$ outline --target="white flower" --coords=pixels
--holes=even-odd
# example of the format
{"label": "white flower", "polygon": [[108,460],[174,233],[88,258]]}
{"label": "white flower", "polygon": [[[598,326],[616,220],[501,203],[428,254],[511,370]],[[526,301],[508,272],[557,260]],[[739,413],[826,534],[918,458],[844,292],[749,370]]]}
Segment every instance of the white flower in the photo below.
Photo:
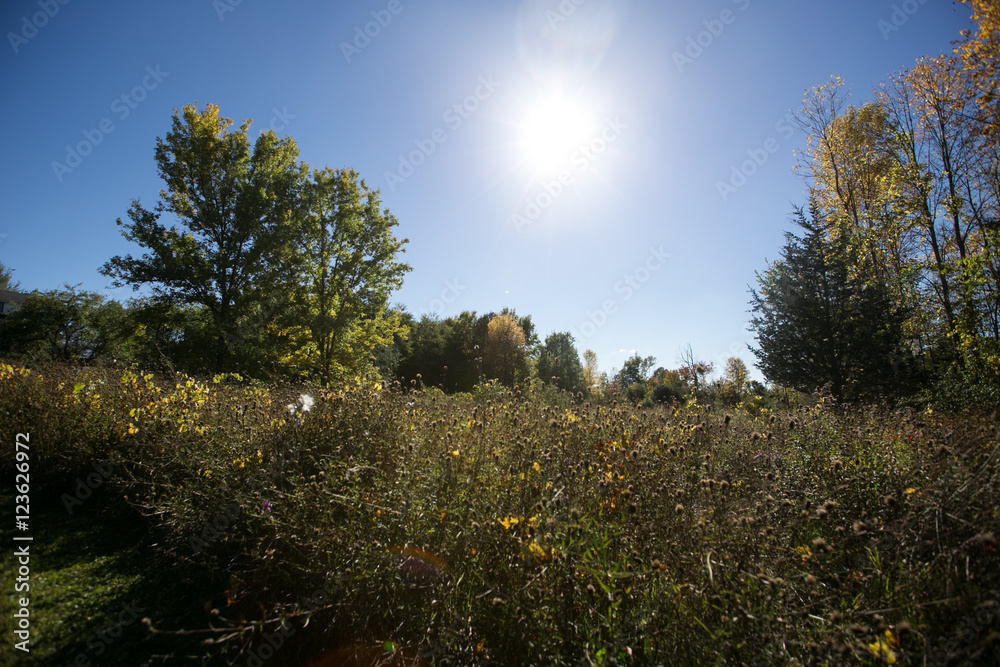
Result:
{"label": "white flower", "polygon": [[315,403],[314,398],[308,394],[301,394],[295,402],[287,405],[286,409],[292,416],[296,416],[300,413],[309,412]]}

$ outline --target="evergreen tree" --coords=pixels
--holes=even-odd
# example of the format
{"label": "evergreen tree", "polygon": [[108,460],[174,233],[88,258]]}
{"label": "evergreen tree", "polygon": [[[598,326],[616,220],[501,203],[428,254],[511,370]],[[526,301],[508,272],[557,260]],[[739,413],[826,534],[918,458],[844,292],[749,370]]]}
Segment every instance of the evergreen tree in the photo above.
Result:
{"label": "evergreen tree", "polygon": [[886,287],[870,279],[870,270],[843,236],[835,234],[820,219],[813,204],[810,221],[800,208],[796,213],[796,223],[805,232],[801,238],[787,232],[782,258],[758,276],[759,290],[751,290],[752,326],[760,348],[753,350],[760,360],[758,366],[769,381],[804,391],[827,386],[837,400],[865,398],[894,393],[901,379],[894,361],[902,356],[902,328],[907,314],[894,304]]}

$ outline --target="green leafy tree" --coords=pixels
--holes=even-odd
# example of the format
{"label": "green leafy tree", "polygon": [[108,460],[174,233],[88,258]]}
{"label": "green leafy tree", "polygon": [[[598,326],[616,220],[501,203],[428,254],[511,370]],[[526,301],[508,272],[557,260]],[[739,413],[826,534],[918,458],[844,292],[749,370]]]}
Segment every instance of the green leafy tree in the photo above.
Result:
{"label": "green leafy tree", "polygon": [[[278,278],[287,271],[296,194],[306,171],[297,161],[298,150],[292,138],[278,138],[272,130],[262,133],[251,147],[248,119],[236,130],[231,130],[232,121],[219,115],[218,106],[208,104],[202,112],[189,104],[174,114],[171,130],[156,142],[155,162],[165,186],[152,212],[134,200],[128,213],[129,222],[118,221],[124,237],[147,250],[141,257],[115,256],[104,265],[101,273],[112,278],[115,286],[150,287],[154,296],[177,304],[202,306],[210,317],[214,351],[211,366],[221,369],[231,365],[234,347],[269,320],[261,320],[263,304],[273,303]],[[162,214],[173,214],[180,226],[168,226],[160,221]]]}
{"label": "green leafy tree", "polygon": [[448,321],[443,321],[429,315],[423,315],[420,319],[412,322],[402,358],[397,368],[397,375],[408,385],[419,378],[425,386],[439,386],[445,384],[447,380],[444,368],[455,364],[447,357],[449,337],[453,325]]}
{"label": "green leafy tree", "polygon": [[902,351],[902,326],[907,314],[897,308],[886,289],[867,279],[862,260],[842,238],[831,240],[824,222],[818,219],[814,205],[810,221],[800,208],[795,221],[805,232],[801,238],[787,232],[782,258],[758,276],[759,290],[751,290],[752,327],[760,347],[754,351],[760,360],[758,366],[769,381],[804,392],[827,386],[836,399],[853,399],[879,396],[891,392],[898,381],[892,362]]}
{"label": "green leafy tree", "polygon": [[0,348],[7,354],[68,361],[86,361],[113,355],[116,351],[116,344],[126,337],[122,326],[123,308],[116,302],[108,302],[98,293],[78,290],[78,286],[65,285],[65,289],[42,292],[32,292],[18,308],[0,321]]}
{"label": "green leafy tree", "polygon": [[152,296],[132,300],[129,304],[127,314],[131,327],[127,344],[130,350],[130,359],[144,368],[170,371],[211,368],[213,364],[212,354],[214,342],[212,316],[203,306],[178,304]]}
{"label": "green leafy tree", "polygon": [[583,391],[585,385],[582,366],[571,333],[553,333],[546,338],[544,346],[540,349],[537,365],[538,377],[545,382],[552,382],[561,389],[573,392]]}
{"label": "green leafy tree", "polygon": [[20,283],[13,279],[13,270],[9,268],[0,261],[0,290],[13,291],[18,291],[20,288]]}
{"label": "green leafy tree", "polygon": [[464,311],[457,316],[446,319],[447,329],[444,361],[447,368],[447,387],[454,391],[471,391],[481,378],[486,336],[485,326],[480,327],[479,323],[484,319],[477,317],[475,311]]}
{"label": "green leafy tree", "polygon": [[646,396],[648,389],[648,382],[651,371],[656,361],[654,356],[642,357],[636,353],[625,361],[621,369],[614,377],[614,382],[627,398],[635,403],[642,401]]}
{"label": "green leafy tree", "polygon": [[651,404],[670,404],[676,402],[683,402],[690,393],[689,387],[677,370],[670,370],[660,367],[653,374],[649,381],[649,387],[647,398]]}
{"label": "green leafy tree", "polygon": [[384,380],[390,382],[398,376],[400,367],[406,355],[407,343],[415,323],[413,315],[407,311],[404,305],[395,305],[390,309],[396,312],[401,326],[393,335],[391,340],[375,348],[373,353],[375,368]]}
{"label": "green leafy tree", "polygon": [[316,170],[303,189],[300,221],[292,259],[297,269],[294,280],[287,283],[287,293],[291,295],[290,321],[301,335],[291,335],[298,342],[294,356],[298,364],[311,369],[323,380],[328,380],[335,369],[358,370],[359,363],[403,330],[399,312],[387,308],[391,293],[402,285],[403,275],[411,268],[397,259],[407,241],[396,239],[392,231],[399,223],[388,210],[382,210],[379,190],[371,190],[353,169]]}

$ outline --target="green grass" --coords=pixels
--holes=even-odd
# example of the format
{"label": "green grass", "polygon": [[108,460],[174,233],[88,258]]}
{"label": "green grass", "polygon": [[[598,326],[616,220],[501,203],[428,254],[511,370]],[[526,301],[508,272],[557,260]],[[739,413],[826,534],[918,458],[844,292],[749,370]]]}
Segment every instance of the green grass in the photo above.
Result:
{"label": "green grass", "polygon": [[[74,487],[73,481],[34,487],[31,492],[31,593],[15,593],[6,586],[0,623],[5,639],[13,636],[12,615],[17,596],[27,595],[31,602],[31,651],[27,654],[5,648],[0,654],[0,664],[35,665],[108,665],[121,667],[182,663],[201,664],[198,656],[207,653],[196,641],[153,636],[141,621],[146,615],[159,620],[169,627],[204,627],[208,615],[201,610],[206,595],[197,592],[210,590],[210,583],[184,585],[154,548],[155,537],[149,524],[133,513],[124,512],[107,491],[99,489],[70,515],[59,498]],[[0,488],[0,503],[12,513],[14,499],[10,485]],[[13,580],[13,559],[5,558],[4,584]],[[4,544],[14,544],[11,532],[5,532]],[[160,654],[176,656],[166,661],[154,657]],[[144,607],[137,619],[132,616]]]}

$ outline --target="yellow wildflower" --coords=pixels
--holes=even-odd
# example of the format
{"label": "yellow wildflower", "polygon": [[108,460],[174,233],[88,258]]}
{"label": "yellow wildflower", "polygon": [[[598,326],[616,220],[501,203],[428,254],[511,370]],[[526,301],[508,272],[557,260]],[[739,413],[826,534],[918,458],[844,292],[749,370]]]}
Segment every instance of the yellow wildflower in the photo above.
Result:
{"label": "yellow wildflower", "polygon": [[878,637],[874,643],[868,644],[869,651],[878,659],[884,660],[886,664],[896,664],[896,655],[894,650],[898,645],[898,640],[893,634],[891,630],[885,630],[885,637]]}
{"label": "yellow wildflower", "polygon": [[511,526],[518,524],[521,520],[521,517],[515,517],[510,517],[505,518],[501,519],[498,519],[498,521],[504,528],[509,530]]}

